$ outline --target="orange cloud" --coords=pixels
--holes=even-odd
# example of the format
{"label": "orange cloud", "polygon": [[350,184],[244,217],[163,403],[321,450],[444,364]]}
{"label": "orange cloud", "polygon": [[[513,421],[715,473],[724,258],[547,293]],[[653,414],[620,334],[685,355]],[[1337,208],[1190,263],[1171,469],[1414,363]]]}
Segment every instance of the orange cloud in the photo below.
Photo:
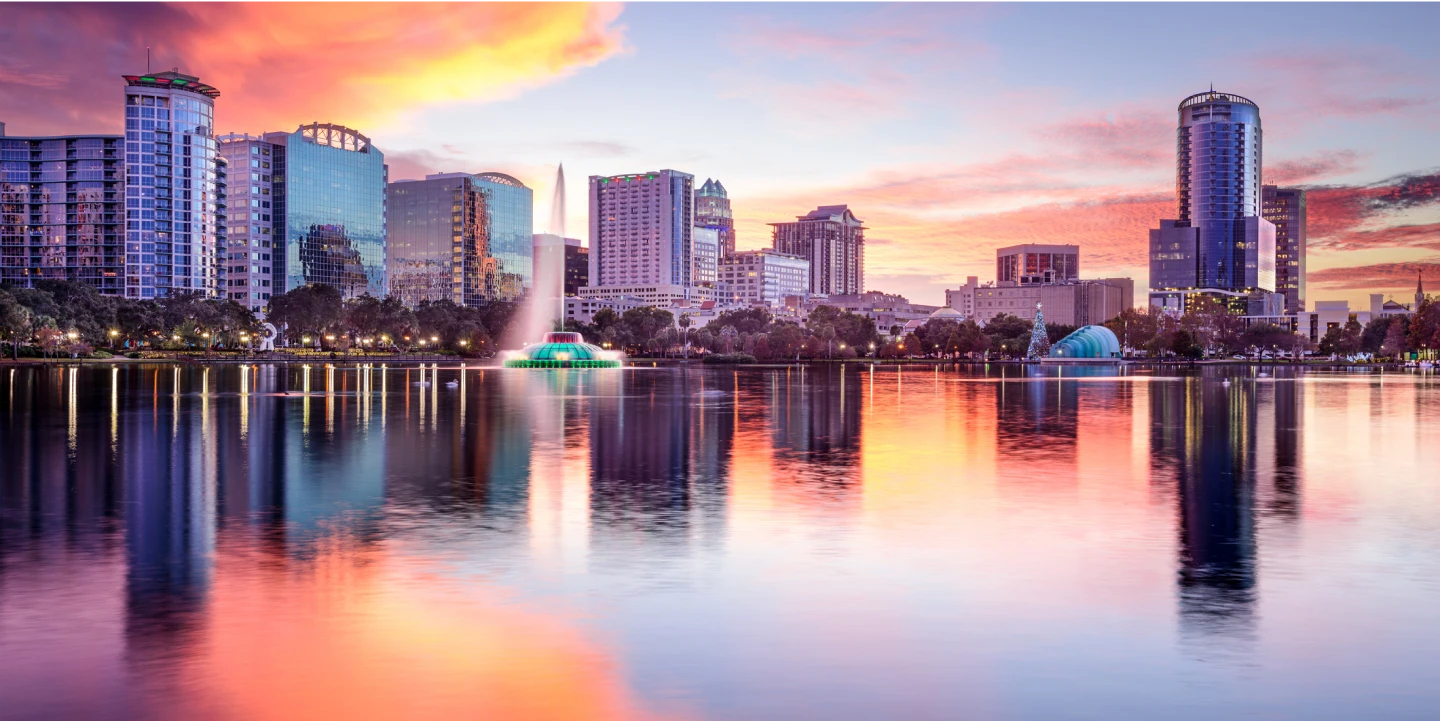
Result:
{"label": "orange cloud", "polygon": [[[121,124],[118,99],[119,74],[143,71],[146,46],[153,48],[155,69],[175,67],[221,89],[216,121],[220,132],[286,130],[311,121],[337,121],[364,130],[420,105],[503,99],[598,63],[623,50],[618,5],[564,4],[404,3],[178,4],[79,5],[58,13],[53,6],[19,5],[11,12],[16,30],[2,38],[16,46],[0,69],[0,106],[17,108],[11,132],[24,133],[32,121],[37,132],[117,131]],[[64,82],[34,82],[42,74]]]}

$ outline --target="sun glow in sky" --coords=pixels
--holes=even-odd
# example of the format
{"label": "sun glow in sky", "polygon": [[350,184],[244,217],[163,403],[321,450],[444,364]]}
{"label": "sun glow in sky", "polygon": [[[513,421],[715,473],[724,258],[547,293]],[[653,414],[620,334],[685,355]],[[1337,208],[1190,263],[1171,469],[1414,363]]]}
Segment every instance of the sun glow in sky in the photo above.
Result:
{"label": "sun glow in sky", "polygon": [[[768,226],[824,204],[847,203],[867,225],[867,286],[935,304],[969,274],[991,280],[995,247],[1022,242],[1080,243],[1085,276],[1129,275],[1145,286],[1147,229],[1174,213],[1174,130],[1178,101],[1213,84],[1258,102],[1264,127],[1264,182],[1310,187],[1309,300],[1364,299],[1367,292],[1386,292],[1408,301],[1421,269],[1440,288],[1440,50],[1434,40],[1440,8],[1431,4],[1082,4],[946,5],[796,4],[482,5],[328,4],[8,5],[0,37],[0,119],[14,136],[121,131],[122,74],[143,70],[148,45],[157,69],[176,67],[220,88],[216,131],[258,133],[318,121],[355,126],[385,152],[394,179],[452,170],[509,172],[536,189],[536,231],[548,230],[555,165],[565,162],[571,199],[584,199],[586,176],[671,168],[722,180],[732,196],[741,249],[769,246]],[[586,203],[571,200],[567,234],[584,238]]]}

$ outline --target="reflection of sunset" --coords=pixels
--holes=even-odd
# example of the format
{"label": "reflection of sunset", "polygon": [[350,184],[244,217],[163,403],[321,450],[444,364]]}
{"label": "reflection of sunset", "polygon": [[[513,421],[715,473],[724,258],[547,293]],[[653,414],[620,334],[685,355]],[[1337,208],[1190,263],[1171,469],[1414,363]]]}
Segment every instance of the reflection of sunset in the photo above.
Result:
{"label": "reflection of sunset", "polygon": [[215,705],[245,719],[401,719],[405,718],[616,719],[662,718],[640,710],[611,654],[562,615],[525,608],[496,589],[440,575],[419,562],[388,551],[332,547],[321,551],[313,563],[261,561],[237,554],[221,554],[210,606],[210,633],[191,670],[195,684],[215,694]]}

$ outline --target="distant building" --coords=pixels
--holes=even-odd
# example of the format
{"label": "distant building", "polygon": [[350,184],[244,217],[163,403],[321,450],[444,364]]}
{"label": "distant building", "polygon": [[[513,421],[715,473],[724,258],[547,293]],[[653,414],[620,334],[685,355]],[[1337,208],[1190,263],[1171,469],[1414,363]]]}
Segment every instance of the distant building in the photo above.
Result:
{"label": "distant building", "polygon": [[844,205],[822,206],[792,222],[772,223],[774,250],[803,258],[810,262],[810,283],[808,291],[812,294],[859,294],[864,292],[864,224]]}
{"label": "distant building", "polygon": [[1225,303],[1237,314],[1268,315],[1276,303],[1266,297],[1276,291],[1275,226],[1261,215],[1261,167],[1262,137],[1259,109],[1255,103],[1237,95],[1210,91],[1189,96],[1179,106],[1177,194],[1178,218],[1161,222],[1161,228],[1150,231],[1151,304],[1177,314],[1191,308],[1195,297],[1210,296]]}
{"label": "distant building", "polygon": [[1053,324],[1082,326],[1102,323],[1113,318],[1126,308],[1133,307],[1134,281],[1128,278],[1079,280],[1080,250],[1078,245],[1048,245],[1026,244],[997,249],[997,282],[982,285],[974,275],[960,289],[946,289],[946,305],[983,326],[1001,313],[1034,320],[1037,303],[1042,303],[1045,320]]}
{"label": "distant building", "polygon": [[693,240],[691,282],[698,286],[714,287],[717,281],[718,260],[720,256],[721,236],[717,230],[696,226],[693,231]]}
{"label": "distant building", "polygon": [[1307,209],[1306,190],[1264,185],[1262,189],[1262,216],[1275,226],[1275,260],[1276,282],[1275,291],[1285,296],[1285,312],[1292,315],[1305,310],[1306,286]]}
{"label": "distant building", "polygon": [[496,263],[493,299],[509,301],[517,300],[533,287],[534,271],[532,252],[533,231],[533,191],[513,176],[497,172],[482,172],[471,175],[477,186],[486,196],[485,232],[488,238],[488,254]]}
{"label": "distant building", "polygon": [[718,257],[724,257],[736,252],[736,238],[730,203],[726,189],[718,180],[707,179],[703,185],[695,192],[695,226],[717,231],[718,237]]}
{"label": "distant building", "polygon": [[775,309],[781,306],[787,296],[805,296],[807,292],[810,276],[808,261],[797,256],[762,249],[736,252],[719,260],[717,301],[722,305],[765,305]]}
{"label": "distant building", "polygon": [[[667,169],[643,173],[609,176],[591,176],[589,180],[589,281],[595,289],[612,289],[635,286],[688,288],[692,286],[694,213],[693,202],[693,175]],[[618,294],[613,290],[600,290],[602,294]]]}
{"label": "distant building", "polygon": [[222,222],[216,213],[216,142],[214,138],[214,105],[220,91],[194,77],[169,70],[161,73],[123,76],[128,84],[125,90],[126,232],[125,296],[135,298],[158,298],[181,292],[197,292],[211,297],[219,294],[214,260],[221,251],[217,246],[217,226]]}
{"label": "distant building", "polygon": [[870,291],[858,294],[844,294],[813,298],[806,304],[809,310],[825,305],[873,319],[880,334],[891,335],[891,329],[903,330],[906,323],[913,320],[927,320],[940,306],[911,303],[908,299],[900,295]]}
{"label": "distant building", "polygon": [[996,281],[1001,284],[1032,285],[1064,282],[1079,279],[1080,253],[1078,245],[1059,245],[1023,244],[997,249]]}
{"label": "distant building", "polygon": [[564,297],[565,321],[587,324],[593,323],[594,315],[604,309],[610,309],[618,314],[622,314],[627,310],[653,305],[640,299],[631,297],[599,298],[588,298],[572,296]]}
{"label": "distant building", "polygon": [[406,307],[414,307],[425,301],[449,301],[459,305],[476,307],[496,298],[497,263],[490,255],[487,227],[487,198],[473,178],[465,174],[449,174],[420,180],[398,180],[387,185],[387,270],[390,296],[398,298]]}
{"label": "distant building", "polygon": [[580,239],[566,238],[564,250],[564,266],[565,270],[564,293],[567,297],[578,295],[580,288],[589,284],[589,249],[582,245]]}
{"label": "distant building", "polygon": [[216,154],[216,211],[215,216],[218,220],[216,227],[216,246],[219,250],[210,259],[217,286],[220,290],[221,297],[225,297],[228,291],[228,249],[229,245],[228,234],[228,199],[229,163],[225,158]]}
{"label": "distant building", "polygon": [[[84,135],[45,137],[6,137],[0,123],[0,284],[29,287],[37,280],[64,280],[87,283],[106,295],[124,295],[125,289],[127,208],[125,176],[125,136],[115,135]],[[138,187],[133,207],[137,223],[147,214],[153,225],[156,212],[155,187],[151,186],[143,208]],[[138,267],[141,256],[138,249],[132,254]]]}

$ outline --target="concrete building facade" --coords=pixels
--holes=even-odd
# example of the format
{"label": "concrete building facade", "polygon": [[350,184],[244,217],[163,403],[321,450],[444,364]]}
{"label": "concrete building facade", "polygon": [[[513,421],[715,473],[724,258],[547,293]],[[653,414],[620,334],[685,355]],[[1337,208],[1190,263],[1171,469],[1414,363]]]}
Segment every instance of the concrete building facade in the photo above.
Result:
{"label": "concrete building facade", "polygon": [[806,259],[810,265],[809,293],[814,294],[860,294],[864,292],[864,233],[866,229],[863,224],[846,205],[822,206],[792,222],[772,223],[773,234],[772,243],[773,250]]}

